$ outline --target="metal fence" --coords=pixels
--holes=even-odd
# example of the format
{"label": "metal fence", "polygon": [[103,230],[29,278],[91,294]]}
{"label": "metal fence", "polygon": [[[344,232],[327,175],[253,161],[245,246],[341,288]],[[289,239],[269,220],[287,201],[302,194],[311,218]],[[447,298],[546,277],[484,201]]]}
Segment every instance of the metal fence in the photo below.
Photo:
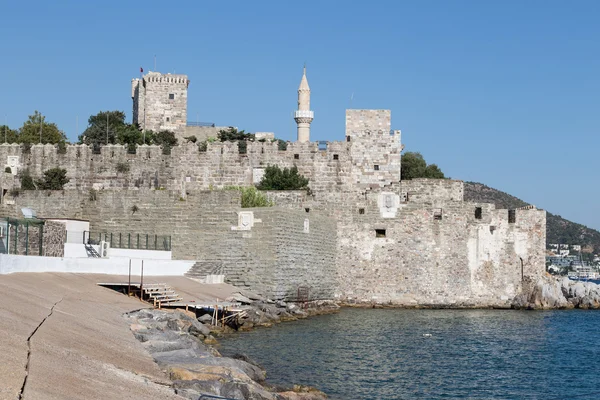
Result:
{"label": "metal fence", "polygon": [[192,127],[196,126],[197,127],[215,127],[215,123],[209,122],[201,122],[191,121],[187,121],[186,125]]}
{"label": "metal fence", "polygon": [[0,220],[0,254],[28,255],[43,255],[43,249],[44,221],[36,219],[26,219],[4,218]]}
{"label": "metal fence", "polygon": [[82,240],[84,244],[100,244],[101,241],[109,242],[111,248],[132,249],[158,250],[161,251],[171,251],[171,236],[169,235],[146,234],[134,233],[122,233],[102,232],[84,231]]}

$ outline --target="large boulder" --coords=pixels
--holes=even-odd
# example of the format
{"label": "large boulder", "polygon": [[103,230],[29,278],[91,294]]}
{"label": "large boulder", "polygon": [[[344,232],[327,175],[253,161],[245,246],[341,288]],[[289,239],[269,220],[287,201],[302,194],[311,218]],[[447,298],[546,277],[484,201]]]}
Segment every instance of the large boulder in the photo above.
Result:
{"label": "large boulder", "polygon": [[546,309],[569,308],[600,308],[600,286],[594,283],[588,282],[575,281],[566,277],[560,278],[546,276],[539,279],[529,292],[525,292],[518,295],[513,299],[512,307],[519,309]]}

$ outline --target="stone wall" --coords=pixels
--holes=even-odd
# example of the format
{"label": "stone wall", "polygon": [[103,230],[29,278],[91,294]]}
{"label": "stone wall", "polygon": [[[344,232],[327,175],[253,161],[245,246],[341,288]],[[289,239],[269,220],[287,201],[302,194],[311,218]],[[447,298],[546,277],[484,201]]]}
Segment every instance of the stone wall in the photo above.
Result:
{"label": "stone wall", "polygon": [[439,201],[463,201],[464,197],[464,184],[462,181],[446,179],[413,179],[411,180],[405,180],[401,182],[400,190],[404,200],[408,199],[408,201],[414,202],[435,203]]}
{"label": "stone wall", "polygon": [[133,123],[138,123],[141,128],[156,131],[169,130],[180,134],[184,133],[187,122],[187,90],[189,81],[186,75],[176,74],[162,74],[155,72],[148,72],[142,79],[132,79],[133,119]]}
{"label": "stone wall", "polygon": [[[349,213],[340,219],[338,234],[338,271],[340,278],[340,297],[349,301],[375,301],[406,305],[469,306],[506,306],[523,286],[544,273],[545,211],[535,209],[517,210],[515,223],[508,223],[508,210],[495,210],[493,205],[468,203],[450,199],[462,192],[457,181],[435,182],[420,181],[412,185],[432,189],[424,201],[416,201],[410,197],[408,201],[401,201],[401,196],[395,193],[373,193],[357,212]],[[478,207],[482,213],[475,213]]]}
{"label": "stone wall", "polygon": [[42,256],[51,257],[64,257],[64,247],[66,239],[66,229],[65,224],[59,222],[49,221],[45,221],[43,229],[43,237]]}
{"label": "stone wall", "polygon": [[[311,299],[331,298],[337,286],[335,267],[336,245],[336,221],[330,217],[307,212],[303,209],[292,210],[278,207],[241,210],[239,192],[235,190],[220,190],[190,193],[184,200],[175,192],[157,190],[99,191],[93,201],[87,193],[77,190],[47,192],[27,191],[17,198],[19,205],[1,205],[3,215],[15,217],[20,215],[20,207],[27,206],[33,208],[40,218],[72,218],[90,220],[90,231],[112,233],[113,237],[142,234],[170,235],[174,259],[217,261],[221,264],[229,282],[273,298],[290,299],[296,296],[299,285],[308,287]],[[241,212],[254,214],[252,226],[247,229],[240,228],[240,216]],[[44,237],[56,237],[52,232],[45,232]]]}
{"label": "stone wall", "polygon": [[353,144],[350,148],[351,172],[352,170],[351,184],[360,189],[370,190],[376,188],[384,187],[400,180],[401,165],[400,167],[401,138],[400,131],[391,131],[391,112],[387,110],[346,110],[346,141]]}
{"label": "stone wall", "polygon": [[18,217],[22,214],[20,209],[25,206],[33,208],[39,218],[67,218],[89,220],[91,232],[111,232],[115,239],[120,233],[124,238],[129,234],[135,238],[139,233],[143,238],[147,234],[172,236],[172,250],[174,259],[196,259],[199,254],[197,247],[196,235],[201,225],[210,229],[211,223],[225,215],[231,214],[240,203],[239,191],[211,191],[194,193],[182,199],[177,192],[159,190],[99,191],[93,199],[88,192],[75,190],[63,191],[23,191],[14,205],[4,204],[0,207],[3,216]]}
{"label": "stone wall", "polygon": [[[200,226],[196,236],[198,252],[198,258],[209,264],[213,262],[219,273],[224,273],[228,282],[242,288],[246,288],[273,299],[294,300],[297,296],[299,287],[308,287],[310,299],[331,299],[337,287],[336,260],[336,245],[335,241],[336,223],[334,219],[301,210],[275,208],[240,209],[236,212],[220,215],[209,225]],[[246,226],[240,221],[247,221]]]}
{"label": "stone wall", "polygon": [[208,140],[210,138],[218,138],[219,131],[224,130],[228,130],[230,127],[216,126],[185,126],[184,134],[180,137],[178,139],[180,143],[184,143],[185,137],[194,136],[196,137],[198,143]]}
{"label": "stone wall", "polygon": [[[348,142],[330,142],[325,149],[320,149],[318,143],[290,143],[286,151],[279,150],[276,142],[260,142],[248,143],[246,154],[240,154],[237,143],[227,142],[208,143],[207,152],[200,152],[197,145],[190,143],[174,147],[168,155],[158,146],[139,146],[135,154],[128,154],[126,147],[121,145],[102,146],[99,154],[94,154],[91,147],[84,145],[68,145],[65,154],[59,154],[54,145],[34,145],[29,153],[24,153],[19,145],[0,145],[0,160],[6,160],[10,157],[18,157],[18,170],[28,169],[34,178],[41,177],[45,170],[56,167],[65,168],[70,182],[64,187],[85,189],[96,188],[114,189],[163,188],[170,190],[202,190],[232,186],[251,185],[257,181],[267,165],[277,165],[283,168],[297,166],[300,173],[309,178],[311,188],[317,197],[332,192],[355,191],[364,190],[366,184],[370,189],[389,185],[392,179],[399,180],[399,154],[394,173],[390,172],[391,165],[376,172],[372,166],[366,167],[354,158],[351,147],[361,145]],[[362,184],[355,178],[364,172],[366,168],[370,169],[370,178]]]}
{"label": "stone wall", "polygon": [[[337,296],[350,301],[376,301],[410,305],[432,304],[445,306],[504,305],[529,282],[544,272],[545,211],[533,209],[515,210],[516,219],[509,221],[508,210],[495,210],[492,204],[463,203],[463,181],[418,179],[400,182],[400,131],[391,130],[390,112],[385,110],[348,110],[346,116],[346,140],[342,142],[314,143],[290,143],[285,151],[279,150],[277,142],[250,142],[245,153],[240,154],[237,143],[208,143],[205,151],[190,143],[174,147],[169,155],[156,146],[140,146],[135,154],[127,154],[125,146],[104,146],[98,155],[85,145],[68,146],[65,154],[59,154],[54,146],[35,145],[27,155],[17,145],[0,145],[0,158],[22,170],[27,168],[35,178],[41,176],[44,170],[58,166],[66,169],[70,181],[63,192],[22,192],[19,197],[6,196],[1,206],[5,215],[20,216],[20,207],[31,206],[41,217],[88,219],[92,230],[119,233],[172,235],[173,256],[222,266],[233,283],[278,298],[291,298],[299,286],[310,286],[311,293],[317,297]],[[252,229],[238,229],[243,215],[238,191],[216,190],[229,186],[248,186],[259,182],[267,165],[297,168],[310,182],[310,192],[270,192],[266,195],[277,204],[276,208],[255,210]],[[8,178],[1,181],[4,190],[9,190],[15,181]],[[304,231],[307,218],[308,232]]]}

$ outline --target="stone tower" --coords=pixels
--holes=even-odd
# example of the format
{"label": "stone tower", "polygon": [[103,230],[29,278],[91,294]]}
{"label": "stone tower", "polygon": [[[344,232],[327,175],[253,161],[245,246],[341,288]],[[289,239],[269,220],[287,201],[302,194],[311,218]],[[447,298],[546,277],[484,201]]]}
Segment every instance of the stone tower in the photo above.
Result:
{"label": "stone tower", "polygon": [[298,108],[294,114],[294,118],[297,124],[297,142],[310,142],[310,125],[314,118],[314,113],[310,109],[310,87],[309,87],[306,75],[306,68],[304,65],[303,74],[298,91]]}
{"label": "stone tower", "polygon": [[187,121],[187,92],[189,81],[187,75],[177,74],[164,74],[150,71],[141,78],[132,79],[133,123],[139,124],[140,128],[156,131],[169,130],[181,135],[185,132]]}

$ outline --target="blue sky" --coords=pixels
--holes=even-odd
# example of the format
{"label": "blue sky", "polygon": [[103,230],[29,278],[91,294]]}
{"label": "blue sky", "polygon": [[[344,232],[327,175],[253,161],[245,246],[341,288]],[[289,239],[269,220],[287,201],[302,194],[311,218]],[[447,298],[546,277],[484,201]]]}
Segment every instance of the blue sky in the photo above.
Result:
{"label": "blue sky", "polygon": [[139,67],[152,71],[155,54],[159,71],[185,73],[190,77],[188,119],[237,126],[248,131],[272,131],[285,140],[295,139],[295,125],[291,118],[304,61],[307,65],[315,119],[312,125],[311,140],[343,140],[345,108],[391,108],[393,129],[401,129],[406,151],[419,151],[452,178],[477,181],[510,193],[551,212],[595,228],[600,228],[598,171],[600,140],[600,2],[596,1],[343,1],[212,1],[105,1],[99,3],[78,1],[0,1],[0,35],[0,125],[7,117],[8,125],[16,129],[36,108],[75,140],[77,116],[81,132],[89,116],[105,109],[124,110],[131,117],[130,79],[139,75]]}

